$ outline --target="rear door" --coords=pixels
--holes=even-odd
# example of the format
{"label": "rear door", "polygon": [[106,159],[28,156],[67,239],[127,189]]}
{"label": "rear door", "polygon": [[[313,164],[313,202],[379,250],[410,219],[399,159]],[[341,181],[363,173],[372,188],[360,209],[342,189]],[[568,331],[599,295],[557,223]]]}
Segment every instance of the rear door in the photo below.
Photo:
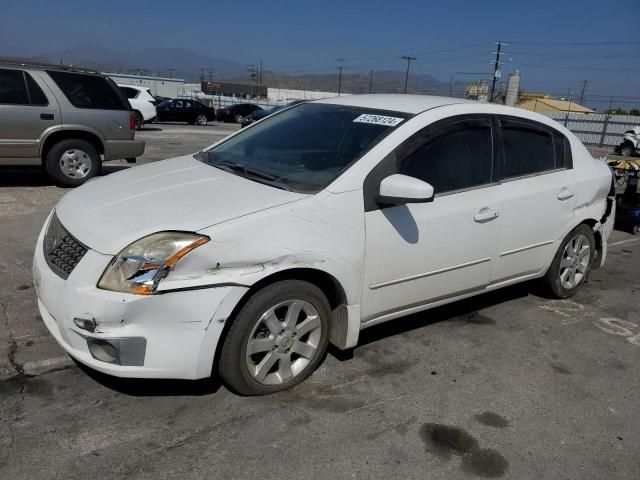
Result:
{"label": "rear door", "polygon": [[573,218],[575,205],[575,197],[570,185],[572,166],[570,147],[565,136],[552,128],[536,122],[515,117],[496,116],[499,159],[498,165],[501,181],[499,197],[501,203],[500,228],[498,240],[498,257],[493,270],[492,284],[500,283],[539,273],[546,267],[557,250],[561,235]]}
{"label": "rear door", "polygon": [[42,135],[47,129],[60,124],[60,110],[57,102],[45,84],[37,77],[28,72],[17,69],[0,69],[0,162],[4,159],[12,158],[19,159],[39,159],[39,146]]}

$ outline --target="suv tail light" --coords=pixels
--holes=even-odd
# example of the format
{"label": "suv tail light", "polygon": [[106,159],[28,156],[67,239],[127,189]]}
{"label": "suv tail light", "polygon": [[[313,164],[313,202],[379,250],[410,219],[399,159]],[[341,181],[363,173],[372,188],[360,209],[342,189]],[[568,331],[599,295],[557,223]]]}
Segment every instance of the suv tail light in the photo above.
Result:
{"label": "suv tail light", "polygon": [[129,126],[130,130],[135,130],[135,115],[132,113],[131,112],[129,119]]}

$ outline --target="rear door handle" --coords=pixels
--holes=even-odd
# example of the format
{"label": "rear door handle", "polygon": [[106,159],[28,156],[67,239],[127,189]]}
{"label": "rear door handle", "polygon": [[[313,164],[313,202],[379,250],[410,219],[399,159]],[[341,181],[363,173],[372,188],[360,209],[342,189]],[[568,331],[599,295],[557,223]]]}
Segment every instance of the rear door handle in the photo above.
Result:
{"label": "rear door handle", "polygon": [[499,216],[499,211],[484,207],[486,208],[481,209],[474,217],[475,222],[484,222],[492,220]]}
{"label": "rear door handle", "polygon": [[40,119],[45,120],[54,120],[54,114],[46,113],[41,113],[40,115]]}
{"label": "rear door handle", "polygon": [[566,188],[564,188],[557,194],[557,198],[562,201],[565,200],[572,198],[575,194],[570,190]]}

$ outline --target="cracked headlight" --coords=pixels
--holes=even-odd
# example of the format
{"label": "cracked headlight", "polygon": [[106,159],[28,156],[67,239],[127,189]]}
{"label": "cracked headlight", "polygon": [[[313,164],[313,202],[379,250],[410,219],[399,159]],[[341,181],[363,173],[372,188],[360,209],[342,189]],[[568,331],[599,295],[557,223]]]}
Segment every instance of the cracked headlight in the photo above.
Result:
{"label": "cracked headlight", "polygon": [[136,241],[123,249],[108,265],[98,283],[98,288],[126,293],[149,295],[155,293],[160,281],[167,276],[176,263],[191,251],[201,245],[209,241],[208,237],[193,233],[169,231],[151,234]]}

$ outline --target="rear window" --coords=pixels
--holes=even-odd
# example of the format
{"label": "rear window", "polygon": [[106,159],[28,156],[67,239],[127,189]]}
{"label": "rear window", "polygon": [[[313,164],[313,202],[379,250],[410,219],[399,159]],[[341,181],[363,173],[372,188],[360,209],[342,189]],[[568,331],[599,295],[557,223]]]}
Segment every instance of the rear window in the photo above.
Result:
{"label": "rear window", "polygon": [[120,89],[125,95],[128,99],[135,99],[139,93],[139,91],[135,89],[128,87],[119,87]]}
{"label": "rear window", "polygon": [[25,105],[29,103],[28,94],[22,71],[20,70],[10,70],[0,69],[0,103],[5,104],[10,104]]}
{"label": "rear window", "polygon": [[118,91],[106,78],[96,75],[82,74],[70,72],[58,71],[46,71],[49,75],[75,108],[91,109],[114,110],[129,110],[129,105]]}
{"label": "rear window", "polygon": [[504,153],[503,174],[504,178],[510,178],[539,173],[561,167],[564,165],[556,165],[556,158],[553,137],[551,133],[545,129],[535,127],[528,124],[515,121],[501,120]]}

